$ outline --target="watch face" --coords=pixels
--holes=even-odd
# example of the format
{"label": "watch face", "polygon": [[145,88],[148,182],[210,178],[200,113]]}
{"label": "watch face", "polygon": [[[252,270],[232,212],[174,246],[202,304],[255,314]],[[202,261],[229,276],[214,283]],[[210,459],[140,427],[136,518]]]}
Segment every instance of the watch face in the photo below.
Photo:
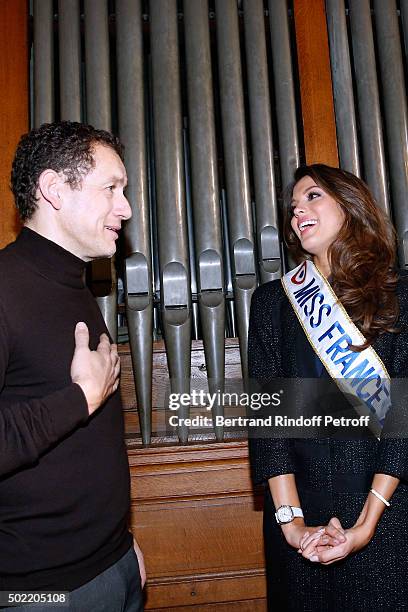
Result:
{"label": "watch face", "polygon": [[279,521],[279,522],[283,523],[287,523],[292,521],[293,519],[293,512],[290,506],[282,506],[278,509],[277,513]]}

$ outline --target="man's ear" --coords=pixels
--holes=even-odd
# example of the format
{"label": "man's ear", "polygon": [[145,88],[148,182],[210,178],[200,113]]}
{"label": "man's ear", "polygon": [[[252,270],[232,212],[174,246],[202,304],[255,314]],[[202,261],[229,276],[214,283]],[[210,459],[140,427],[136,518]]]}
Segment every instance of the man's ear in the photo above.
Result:
{"label": "man's ear", "polygon": [[38,186],[42,196],[45,200],[51,204],[54,209],[59,210],[62,204],[60,197],[60,191],[62,187],[62,179],[58,173],[51,169],[45,169],[41,174],[39,178]]}

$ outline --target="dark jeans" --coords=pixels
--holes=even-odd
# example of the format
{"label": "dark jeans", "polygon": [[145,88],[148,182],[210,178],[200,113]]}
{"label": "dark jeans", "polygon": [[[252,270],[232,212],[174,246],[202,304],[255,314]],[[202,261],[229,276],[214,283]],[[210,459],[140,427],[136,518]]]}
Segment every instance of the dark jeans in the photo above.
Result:
{"label": "dark jeans", "polygon": [[9,612],[16,610],[16,612],[143,612],[143,599],[138,561],[133,546],[120,560],[89,582],[69,593],[69,606],[57,606],[27,605],[0,609]]}

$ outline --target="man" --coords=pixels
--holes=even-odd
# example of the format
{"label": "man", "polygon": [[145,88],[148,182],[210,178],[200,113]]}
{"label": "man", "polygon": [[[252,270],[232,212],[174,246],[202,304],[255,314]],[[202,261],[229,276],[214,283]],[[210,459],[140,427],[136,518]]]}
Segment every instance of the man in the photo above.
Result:
{"label": "man", "polygon": [[131,217],[131,209],[124,195],[127,180],[120,142],[112,134],[79,123],[62,122],[44,125],[22,137],[17,149],[12,170],[12,188],[24,228],[16,241],[0,252],[0,271],[2,282],[0,300],[0,591],[69,591],[69,609],[78,612],[142,611],[141,577],[144,582],[143,558],[127,527],[129,504],[129,472],[123,436],[123,418],[118,388],[120,364],[116,345],[110,343],[104,322],[94,299],[84,284],[85,263],[95,258],[113,256],[122,222]]}

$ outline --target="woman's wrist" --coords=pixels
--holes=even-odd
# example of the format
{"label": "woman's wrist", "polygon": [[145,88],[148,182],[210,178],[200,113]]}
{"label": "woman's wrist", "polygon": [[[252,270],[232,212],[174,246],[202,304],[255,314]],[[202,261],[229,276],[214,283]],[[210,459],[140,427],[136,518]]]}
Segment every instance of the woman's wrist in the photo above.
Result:
{"label": "woman's wrist", "polygon": [[294,547],[298,548],[299,543],[300,539],[304,532],[306,528],[303,518],[299,517],[294,519],[289,523],[280,525],[283,534],[287,542]]}
{"label": "woman's wrist", "polygon": [[357,530],[359,534],[359,538],[367,544],[371,541],[374,536],[377,525],[377,523],[371,520],[366,517],[364,521],[357,522],[352,529]]}
{"label": "woman's wrist", "polygon": [[291,522],[282,524],[280,526],[282,530],[283,533],[289,533],[294,530],[296,530],[299,526],[301,527],[305,527],[305,525],[304,518],[300,517],[295,517]]}

